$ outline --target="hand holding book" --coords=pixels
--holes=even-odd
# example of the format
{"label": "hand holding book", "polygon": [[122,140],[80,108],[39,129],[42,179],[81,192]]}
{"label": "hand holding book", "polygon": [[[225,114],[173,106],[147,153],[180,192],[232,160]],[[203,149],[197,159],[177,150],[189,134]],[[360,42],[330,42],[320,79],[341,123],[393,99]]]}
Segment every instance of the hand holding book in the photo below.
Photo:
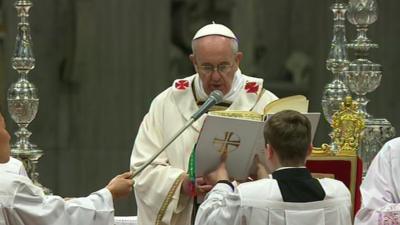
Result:
{"label": "hand holding book", "polygon": [[[204,122],[197,144],[195,151],[196,157],[196,176],[204,176],[215,170],[220,165],[220,157],[222,153],[226,153],[227,157],[225,161],[225,165],[230,177],[239,180],[246,180],[251,173],[255,174],[258,170],[260,165],[265,164],[265,152],[264,154],[265,144],[263,134],[265,119],[272,114],[283,110],[290,109],[306,113],[312,124],[313,129],[312,136],[314,135],[319,119],[319,113],[311,114],[307,113],[308,105],[308,100],[303,96],[291,96],[286,98],[282,98],[272,102],[265,107],[264,111],[264,115],[253,112],[223,111],[209,113]],[[256,165],[253,163],[257,154],[258,156]]]}

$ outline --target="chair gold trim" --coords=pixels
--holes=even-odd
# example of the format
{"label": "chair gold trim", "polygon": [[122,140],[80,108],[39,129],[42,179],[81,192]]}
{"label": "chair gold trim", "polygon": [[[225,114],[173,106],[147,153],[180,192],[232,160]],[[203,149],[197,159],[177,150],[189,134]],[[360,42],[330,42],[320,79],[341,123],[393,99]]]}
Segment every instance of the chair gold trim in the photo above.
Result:
{"label": "chair gold trim", "polygon": [[[314,147],[311,156],[308,161],[313,162],[311,161],[321,162],[320,167],[313,165],[310,172],[325,173],[330,170],[335,175],[335,179],[337,179],[339,175],[344,180],[340,180],[347,185],[351,194],[353,212],[356,213],[360,205],[360,200],[359,187],[362,177],[362,163],[357,156],[357,151],[359,147],[361,135],[365,126],[365,119],[363,115],[358,112],[358,103],[352,100],[351,96],[347,96],[341,104],[340,109],[333,114],[331,126],[333,130],[331,134],[332,139],[335,146],[335,150],[331,145],[324,144],[320,147]],[[341,171],[343,174],[335,173],[341,170],[340,164],[341,165],[340,161],[346,161],[350,162],[350,171]],[[336,165],[338,165],[337,171],[335,171],[331,168],[327,168],[323,165],[324,161],[326,164],[333,161],[337,161]],[[345,180],[348,174],[350,180]]]}

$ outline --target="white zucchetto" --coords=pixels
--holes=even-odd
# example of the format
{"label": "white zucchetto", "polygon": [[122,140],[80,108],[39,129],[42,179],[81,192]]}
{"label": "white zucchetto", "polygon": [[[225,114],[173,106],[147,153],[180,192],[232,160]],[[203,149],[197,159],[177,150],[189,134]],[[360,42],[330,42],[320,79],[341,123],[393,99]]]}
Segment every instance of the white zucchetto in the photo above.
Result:
{"label": "white zucchetto", "polygon": [[234,33],[227,27],[221,24],[217,24],[213,22],[214,23],[210,24],[204,26],[197,31],[193,38],[193,40],[206,36],[213,35],[219,35],[224,36],[230,38],[237,39]]}

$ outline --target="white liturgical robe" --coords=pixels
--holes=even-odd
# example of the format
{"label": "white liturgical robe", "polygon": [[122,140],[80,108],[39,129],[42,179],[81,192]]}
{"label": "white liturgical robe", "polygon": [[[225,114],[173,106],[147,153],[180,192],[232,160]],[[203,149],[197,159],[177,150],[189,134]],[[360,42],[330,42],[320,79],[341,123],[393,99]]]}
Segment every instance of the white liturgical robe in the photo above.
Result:
{"label": "white liturgical robe", "polygon": [[266,178],[254,182],[250,182],[241,184],[233,190],[228,184],[219,183],[209,192],[205,200],[201,205],[196,216],[195,225],[218,225],[222,224],[237,225],[312,225],[351,225],[351,213],[350,215],[351,202],[350,193],[344,184],[339,181],[326,178],[318,180],[326,193],[324,200],[304,203],[296,202],[283,202],[283,198],[277,180],[270,178]]}
{"label": "white liturgical robe", "polygon": [[27,174],[22,162],[17,159],[10,157],[9,161],[6,163],[0,163],[0,170],[24,176],[27,176]]}
{"label": "white liturgical robe", "polygon": [[[204,114],[177,139],[147,168],[140,173],[135,179],[134,191],[138,208],[138,224],[144,225],[161,224],[183,225],[190,224],[193,200],[180,192],[181,184],[188,169],[189,158],[205,118]],[[143,119],[136,138],[131,157],[131,169],[135,170],[148,160],[181,128],[199,108],[196,102],[193,88],[195,79],[199,79],[198,74],[183,79],[175,80],[172,86],[161,93],[153,100],[149,111]],[[241,74],[239,69],[234,76],[241,76],[239,80],[241,80],[237,95],[227,110],[255,111],[262,114],[265,105],[278,97],[263,88],[263,79],[249,77]]]}
{"label": "white liturgical robe", "polygon": [[[391,221],[393,222],[388,221],[384,224],[400,224],[400,143],[400,138],[396,138],[387,142],[378,153],[373,160],[368,170],[367,174],[362,183],[360,189],[362,197],[362,203],[361,208],[358,212],[355,219],[355,225],[374,225],[379,224],[379,221],[383,222],[386,212],[397,211],[394,215],[397,214],[397,222]],[[390,218],[386,218],[386,220],[390,220]]]}
{"label": "white liturgical robe", "polygon": [[0,170],[0,225],[114,225],[114,211],[111,193],[105,188],[84,198],[76,198],[66,201],[58,196],[46,196],[41,189],[32,184],[31,180],[27,177]]}

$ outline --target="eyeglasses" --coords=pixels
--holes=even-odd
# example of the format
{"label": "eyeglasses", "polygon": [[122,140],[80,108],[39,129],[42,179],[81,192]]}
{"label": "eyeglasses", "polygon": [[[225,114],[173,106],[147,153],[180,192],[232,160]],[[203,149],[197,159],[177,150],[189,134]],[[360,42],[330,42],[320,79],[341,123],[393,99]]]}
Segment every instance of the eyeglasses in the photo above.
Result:
{"label": "eyeglasses", "polygon": [[209,75],[215,71],[219,73],[224,75],[230,72],[233,66],[234,65],[226,64],[219,64],[221,65],[217,65],[216,67],[212,65],[205,65],[197,66],[198,69],[200,73],[205,75]]}

